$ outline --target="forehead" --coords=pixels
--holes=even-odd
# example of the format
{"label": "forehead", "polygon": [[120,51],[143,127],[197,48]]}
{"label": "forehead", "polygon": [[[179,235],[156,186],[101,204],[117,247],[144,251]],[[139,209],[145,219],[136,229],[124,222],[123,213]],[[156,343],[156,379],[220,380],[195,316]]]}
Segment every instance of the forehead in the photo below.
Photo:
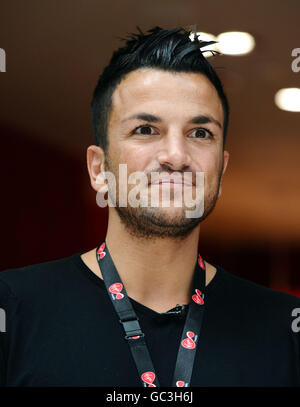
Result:
{"label": "forehead", "polygon": [[222,123],[223,121],[223,110],[221,101],[215,87],[205,75],[198,73],[171,72],[150,68],[142,68],[131,72],[125,76],[116,88],[112,96],[112,107],[110,117],[111,121],[119,121],[129,114],[144,111],[154,114],[158,114],[167,118],[178,118],[178,114],[182,119],[185,115],[189,118],[193,113],[198,114],[206,113],[213,116]]}

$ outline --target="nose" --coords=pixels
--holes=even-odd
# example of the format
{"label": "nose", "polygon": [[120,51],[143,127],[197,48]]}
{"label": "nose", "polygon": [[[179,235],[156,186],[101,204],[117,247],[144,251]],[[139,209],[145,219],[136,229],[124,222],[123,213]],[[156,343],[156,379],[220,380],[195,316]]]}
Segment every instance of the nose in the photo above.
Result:
{"label": "nose", "polygon": [[162,141],[162,144],[157,156],[157,160],[162,167],[166,166],[170,167],[173,171],[180,171],[187,170],[190,166],[191,162],[191,158],[188,149],[187,142],[181,132],[174,132],[174,131],[167,134]]}

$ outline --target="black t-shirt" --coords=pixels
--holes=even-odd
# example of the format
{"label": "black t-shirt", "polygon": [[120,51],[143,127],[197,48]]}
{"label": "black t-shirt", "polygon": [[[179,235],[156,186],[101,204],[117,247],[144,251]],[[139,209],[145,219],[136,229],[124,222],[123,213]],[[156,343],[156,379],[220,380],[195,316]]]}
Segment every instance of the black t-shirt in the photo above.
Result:
{"label": "black t-shirt", "polygon": [[[124,336],[124,331],[105,288],[104,281],[93,273],[80,258],[81,252],[66,258],[0,272],[0,307],[6,312],[6,332],[0,332],[0,384],[5,386],[142,386],[130,349]],[[217,272],[205,290],[205,309],[190,386],[300,386],[300,333],[296,331],[300,326],[300,299],[288,294],[269,289],[233,275],[217,266]],[[170,314],[160,314],[131,299],[145,337],[155,370],[161,386],[171,386],[178,348],[186,317]],[[298,314],[292,315],[292,311],[298,307]]]}

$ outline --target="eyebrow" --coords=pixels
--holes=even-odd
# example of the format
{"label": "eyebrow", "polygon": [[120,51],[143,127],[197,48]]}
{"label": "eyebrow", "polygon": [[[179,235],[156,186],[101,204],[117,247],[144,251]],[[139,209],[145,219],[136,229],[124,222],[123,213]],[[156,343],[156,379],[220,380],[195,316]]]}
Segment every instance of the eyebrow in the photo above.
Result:
{"label": "eyebrow", "polygon": [[[137,119],[149,122],[157,123],[162,122],[162,119],[158,116],[153,115],[148,113],[136,113],[126,118],[121,121],[122,123],[130,120]],[[221,123],[210,115],[198,115],[189,119],[189,122],[193,124],[200,124],[211,123],[215,124],[221,129],[223,128],[222,127]]]}

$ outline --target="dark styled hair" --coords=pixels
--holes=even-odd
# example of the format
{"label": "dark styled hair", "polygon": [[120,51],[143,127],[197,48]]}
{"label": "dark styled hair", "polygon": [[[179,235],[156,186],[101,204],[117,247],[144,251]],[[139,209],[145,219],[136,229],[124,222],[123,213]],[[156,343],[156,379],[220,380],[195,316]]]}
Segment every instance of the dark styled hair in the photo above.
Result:
{"label": "dark styled hair", "polygon": [[[109,63],[100,76],[98,82],[94,91],[91,105],[92,111],[92,125],[95,142],[95,144],[101,146],[106,153],[108,146],[107,130],[109,121],[109,115],[112,102],[112,95],[117,86],[127,73],[143,67],[155,68],[171,72],[187,72],[204,74],[211,82],[216,89],[222,103],[224,115],[223,140],[223,147],[224,149],[228,124],[229,110],[229,105],[220,80],[213,68],[202,53],[201,48],[208,45],[214,44],[217,41],[204,41],[200,40],[200,36],[194,35],[194,42],[190,38],[191,32],[182,27],[169,30],[158,27],[148,30],[148,34],[144,34],[138,26],[139,34],[131,33],[129,37],[119,39],[126,41],[126,45],[114,52]],[[214,54],[218,51],[210,51]]]}

